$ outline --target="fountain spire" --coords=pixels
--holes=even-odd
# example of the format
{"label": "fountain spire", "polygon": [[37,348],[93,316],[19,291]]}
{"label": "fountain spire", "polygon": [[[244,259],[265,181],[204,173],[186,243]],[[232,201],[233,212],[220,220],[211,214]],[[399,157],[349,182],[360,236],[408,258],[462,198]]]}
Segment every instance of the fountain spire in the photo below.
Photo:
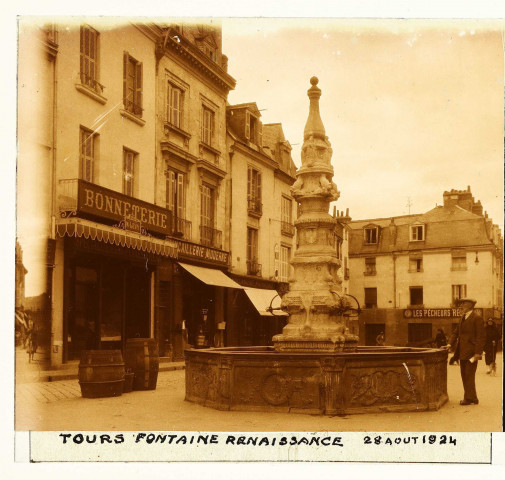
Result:
{"label": "fountain spire", "polygon": [[312,136],[321,138],[324,140],[326,138],[324,126],[321,119],[319,109],[319,100],[321,96],[321,89],[317,87],[319,79],[315,76],[310,79],[311,87],[307,92],[310,100],[309,114],[304,131],[304,141]]}
{"label": "fountain spire", "polygon": [[290,282],[290,291],[283,297],[282,308],[290,314],[289,321],[282,333],[273,337],[274,346],[277,351],[322,352],[351,351],[357,345],[358,337],[350,334],[343,317],[344,303],[340,278],[337,273],[342,264],[336,253],[336,234],[337,220],[328,213],[330,202],[338,199],[340,194],[332,180],[334,172],[331,162],[332,150],[319,113],[319,99],[321,95],[317,77],[312,77],[310,81],[311,85],[307,93],[310,101],[308,118],[304,131],[304,141],[301,154],[302,164],[296,175],[297,179],[291,188],[292,195],[301,207],[301,214],[295,222],[298,238],[298,246],[291,263],[295,272]]}

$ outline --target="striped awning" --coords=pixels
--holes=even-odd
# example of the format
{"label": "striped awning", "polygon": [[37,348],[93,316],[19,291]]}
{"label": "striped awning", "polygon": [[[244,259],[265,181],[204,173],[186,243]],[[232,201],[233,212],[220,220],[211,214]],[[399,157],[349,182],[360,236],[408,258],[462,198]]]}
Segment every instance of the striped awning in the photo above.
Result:
{"label": "striped awning", "polygon": [[112,227],[78,218],[67,218],[56,221],[56,235],[60,237],[81,237],[110,244],[147,252],[166,257],[177,258],[178,254],[178,249],[176,241],[159,239],[116,227]]}

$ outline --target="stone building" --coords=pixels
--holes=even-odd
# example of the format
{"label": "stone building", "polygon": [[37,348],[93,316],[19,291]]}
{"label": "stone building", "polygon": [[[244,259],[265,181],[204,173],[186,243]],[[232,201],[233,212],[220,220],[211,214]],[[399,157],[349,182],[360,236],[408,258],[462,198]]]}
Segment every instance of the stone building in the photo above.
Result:
{"label": "stone building", "polygon": [[[231,142],[231,128],[227,129],[227,95],[236,82],[227,72],[227,59],[221,50],[221,30],[218,26],[177,24],[129,23],[112,25],[96,17],[81,24],[73,20],[43,25],[23,18],[20,23],[19,50],[19,85],[18,228],[21,246],[29,245],[31,276],[40,278],[35,295],[46,295],[50,304],[45,321],[50,337],[51,365],[77,361],[83,348],[123,348],[128,337],[153,337],[159,340],[160,355],[182,360],[185,344],[220,345],[227,342],[226,323],[233,328],[234,321],[228,321],[238,292],[253,278],[255,288],[278,290],[287,279],[287,261],[281,262],[281,246],[291,249],[293,234],[284,232],[293,218],[294,206],[284,212],[280,199],[288,197],[294,169],[280,125],[265,127],[265,147],[239,136]],[[247,162],[263,171],[264,210],[261,217],[248,217],[248,202],[241,185],[247,177]],[[247,218],[260,223],[259,250],[262,256],[247,263],[246,240],[232,236],[241,231],[247,235]],[[230,335],[231,344],[242,341]],[[241,283],[229,277],[242,277]],[[243,208],[242,215],[231,217]]]}
{"label": "stone building", "polygon": [[475,201],[469,186],[466,190],[452,190],[443,193],[443,204],[425,213],[386,218],[359,220],[349,222],[350,234],[349,255],[350,259],[350,293],[357,297],[363,309],[359,322],[361,343],[374,346],[376,337],[381,330],[385,333],[386,344],[393,345],[420,344],[434,338],[439,327],[449,335],[459,320],[460,312],[454,305],[458,298],[471,297],[476,299],[484,317],[493,317],[501,323],[503,295],[503,238],[500,230],[484,212],[480,201]]}
{"label": "stone building", "polygon": [[260,111],[254,103],[227,106],[227,147],[230,169],[229,192],[230,199],[229,230],[231,245],[230,276],[238,283],[246,288],[242,291],[237,290],[229,305],[230,310],[226,339],[228,345],[263,345],[270,344],[272,337],[284,327],[285,315],[274,316],[265,310],[273,300],[279,306],[278,293],[286,290],[291,267],[290,262],[294,246],[294,220],[296,216],[296,204],[291,196],[290,189],[295,180],[294,174],[296,169],[291,157],[291,147],[285,138],[280,124],[262,124]]}

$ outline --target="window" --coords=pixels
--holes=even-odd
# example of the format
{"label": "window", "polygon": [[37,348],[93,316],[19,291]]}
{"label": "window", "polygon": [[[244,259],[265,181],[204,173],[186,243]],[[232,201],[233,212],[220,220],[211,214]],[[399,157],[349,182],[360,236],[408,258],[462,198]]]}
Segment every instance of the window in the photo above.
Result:
{"label": "window", "polygon": [[416,257],[410,257],[409,260],[409,272],[413,273],[414,272],[422,272],[423,270],[423,262],[422,257],[414,256]]}
{"label": "window", "polygon": [[364,238],[365,244],[377,244],[378,242],[378,229],[379,228],[375,227],[364,228]]}
{"label": "window", "polygon": [[203,105],[202,110],[202,141],[206,144],[210,146],[212,145],[214,136],[214,131],[215,127],[214,125],[215,119],[215,115],[213,111]]}
{"label": "window", "polygon": [[294,225],[292,223],[292,199],[281,195],[281,233],[285,235],[292,236],[294,235],[295,231]]}
{"label": "window", "polygon": [[214,215],[215,209],[215,193],[214,189],[206,184],[202,184],[201,189],[201,204],[200,227],[200,235],[201,243],[205,245],[217,248],[221,248],[221,243],[222,237],[221,232],[215,229],[215,219]]}
{"label": "window", "polygon": [[246,112],[245,137],[252,143],[262,146],[262,125],[258,118],[254,117],[250,112]]}
{"label": "window", "polygon": [[348,262],[348,256],[344,257],[344,279],[349,279],[349,273]]}
{"label": "window", "polygon": [[247,193],[248,197],[248,212],[253,214],[262,215],[261,189],[262,191],[262,175],[260,171],[253,168],[254,167],[248,166],[248,189]]}
{"label": "window", "polygon": [[169,82],[168,81],[167,90],[167,122],[179,128],[182,128],[183,97],[183,90]]}
{"label": "window", "polygon": [[191,222],[186,221],[186,195],[185,174],[171,170],[167,170],[166,175],[166,208],[173,213],[173,231],[174,235],[183,237],[188,239],[191,238]]}
{"label": "window", "polygon": [[410,227],[410,241],[424,241],[424,225],[416,225]]}
{"label": "window", "polygon": [[377,288],[365,288],[365,308],[377,308]]}
{"label": "window", "polygon": [[466,252],[453,252],[452,255],[452,263],[451,270],[465,270],[467,269],[466,256]]}
{"label": "window", "polygon": [[369,276],[372,275],[376,275],[376,259],[375,257],[371,257],[369,258],[365,258],[365,270],[364,274]]}
{"label": "window", "polygon": [[247,274],[252,275],[256,275],[260,274],[261,270],[261,265],[258,264],[258,230],[254,228],[247,227],[247,249],[246,254],[247,270]]}
{"label": "window", "polygon": [[408,323],[408,343],[415,343],[419,342],[420,343],[428,341],[433,339],[432,328],[432,323]]}
{"label": "window", "polygon": [[453,304],[458,300],[462,298],[466,298],[467,294],[467,288],[466,284],[462,284],[458,285],[452,285],[452,300]]}
{"label": "window", "polygon": [[123,151],[123,193],[128,196],[134,196],[135,176],[135,162],[137,155],[136,153],[130,150],[125,148]]}
{"label": "window", "polygon": [[98,52],[99,32],[88,26],[81,26],[80,31],[80,76],[81,84],[85,85],[94,90],[98,93],[102,93],[103,87],[98,81]]}
{"label": "window", "polygon": [[423,287],[410,287],[410,305],[417,306],[423,305]]}
{"label": "window", "polygon": [[336,236],[336,251],[337,259],[341,260],[342,258],[342,249],[343,241],[340,237]]}
{"label": "window", "polygon": [[129,55],[127,52],[124,52],[123,61],[123,99],[125,110],[137,116],[142,117],[142,64]]}
{"label": "window", "polygon": [[87,181],[92,182],[94,181],[95,173],[95,167],[96,145],[98,135],[94,132],[83,127],[80,127],[80,178]]}
{"label": "window", "polygon": [[289,277],[290,266],[291,250],[289,247],[281,246],[281,264],[280,277],[280,281],[285,282],[287,282]]}

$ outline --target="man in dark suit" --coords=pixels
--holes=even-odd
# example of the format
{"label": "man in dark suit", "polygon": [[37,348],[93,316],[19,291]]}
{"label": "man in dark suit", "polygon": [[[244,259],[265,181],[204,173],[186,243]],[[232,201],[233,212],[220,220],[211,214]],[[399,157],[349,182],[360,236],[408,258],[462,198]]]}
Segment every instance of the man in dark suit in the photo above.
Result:
{"label": "man in dark suit", "polygon": [[450,343],[447,348],[451,345],[455,345],[455,351],[454,358],[459,359],[460,363],[460,367],[464,390],[464,399],[460,401],[460,405],[479,404],[475,386],[475,376],[478,360],[482,358],[482,354],[485,342],[485,329],[483,319],[474,309],[477,300],[467,298],[459,299],[459,306],[463,313],[458,327],[451,337]]}

